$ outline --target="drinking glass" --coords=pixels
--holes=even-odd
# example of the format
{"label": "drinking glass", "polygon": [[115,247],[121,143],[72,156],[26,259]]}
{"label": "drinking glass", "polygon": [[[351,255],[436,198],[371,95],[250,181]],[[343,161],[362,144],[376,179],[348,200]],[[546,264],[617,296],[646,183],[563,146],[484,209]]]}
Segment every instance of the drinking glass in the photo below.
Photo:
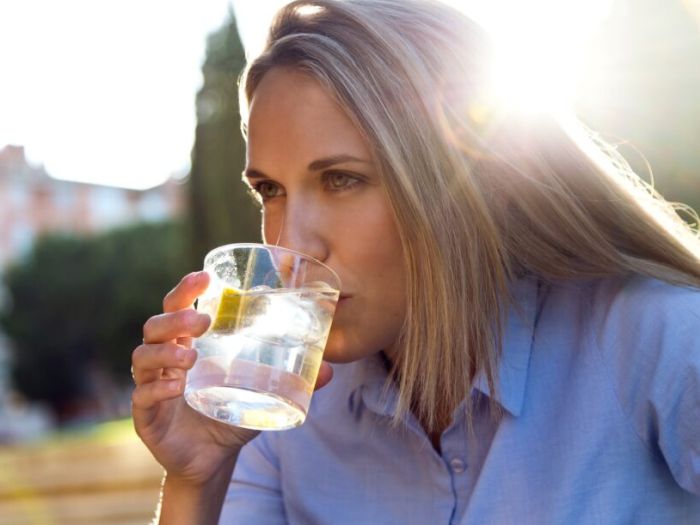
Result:
{"label": "drinking glass", "polygon": [[193,368],[188,372],[184,396],[189,405],[206,416],[240,427],[263,430],[282,430],[295,427],[304,423],[340,291],[340,280],[333,270],[309,256],[285,248],[260,244],[231,244],[214,249],[204,257],[204,270],[210,274],[210,286],[197,302],[197,310],[208,314],[213,320],[207,332],[193,341],[199,357]]}

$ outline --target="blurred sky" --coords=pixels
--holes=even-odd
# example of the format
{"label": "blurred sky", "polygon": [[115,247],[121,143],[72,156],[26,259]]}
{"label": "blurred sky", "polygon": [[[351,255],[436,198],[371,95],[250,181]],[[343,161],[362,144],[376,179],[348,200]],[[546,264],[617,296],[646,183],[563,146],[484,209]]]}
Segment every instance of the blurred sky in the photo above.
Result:
{"label": "blurred sky", "polygon": [[202,81],[200,67],[204,57],[207,34],[218,28],[225,19],[230,2],[226,0],[187,1],[147,0],[92,1],[87,0],[1,0],[0,8],[0,147],[7,143],[24,145],[31,160],[44,165],[54,177],[139,188],[154,186],[173,174],[184,174],[188,169],[195,124],[194,97]]}
{"label": "blurred sky", "polygon": [[[255,53],[262,43],[270,16],[285,0],[218,0],[169,2],[165,0],[90,1],[86,0],[1,0],[0,5],[0,148],[7,143],[25,146],[31,161],[43,165],[54,177],[136,188],[151,187],[174,175],[184,175],[188,170],[195,125],[195,95],[202,82],[201,70],[207,35],[224,23],[228,9],[235,8],[240,32],[250,55]],[[580,55],[594,29],[607,17],[612,0],[447,0],[462,7],[494,32],[502,51],[500,86],[512,102],[538,109],[542,104],[565,103],[576,88]],[[684,0],[687,5],[698,7],[700,0]],[[527,79],[536,79],[538,83],[529,85]]]}

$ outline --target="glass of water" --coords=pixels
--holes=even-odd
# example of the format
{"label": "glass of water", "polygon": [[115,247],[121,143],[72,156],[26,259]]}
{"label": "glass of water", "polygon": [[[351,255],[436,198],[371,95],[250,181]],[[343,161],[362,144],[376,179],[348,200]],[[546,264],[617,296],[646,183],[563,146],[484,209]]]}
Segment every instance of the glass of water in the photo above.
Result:
{"label": "glass of water", "polygon": [[193,342],[198,354],[197,362],[188,373],[184,397],[190,406],[207,416],[233,425],[260,430],[283,430],[301,425],[305,419],[340,291],[340,280],[333,270],[309,256],[284,248],[259,244],[231,244],[214,249],[205,257],[204,268],[210,275],[210,284],[206,292],[198,299],[197,310],[211,316],[212,322],[207,332]]}

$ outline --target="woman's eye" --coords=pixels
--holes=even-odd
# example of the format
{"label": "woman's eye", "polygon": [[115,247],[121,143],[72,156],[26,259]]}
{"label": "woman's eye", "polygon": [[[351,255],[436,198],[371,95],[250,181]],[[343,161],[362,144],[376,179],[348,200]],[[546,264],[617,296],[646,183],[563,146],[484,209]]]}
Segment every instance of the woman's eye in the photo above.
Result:
{"label": "woman's eye", "polygon": [[359,182],[358,178],[343,172],[328,172],[325,177],[327,186],[332,190],[342,190],[347,189],[355,185]]}
{"label": "woman's eye", "polygon": [[277,184],[267,181],[263,181],[255,185],[254,189],[260,196],[263,201],[279,196],[281,192],[280,188]]}

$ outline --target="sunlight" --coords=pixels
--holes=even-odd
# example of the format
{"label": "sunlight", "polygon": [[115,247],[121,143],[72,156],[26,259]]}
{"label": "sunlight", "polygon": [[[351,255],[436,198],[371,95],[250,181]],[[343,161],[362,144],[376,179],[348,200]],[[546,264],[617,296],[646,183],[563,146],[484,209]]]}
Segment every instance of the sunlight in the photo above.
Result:
{"label": "sunlight", "polygon": [[228,0],[212,0],[202,3],[172,3],[165,0],[91,2],[87,0],[52,2],[45,0],[16,0],[0,3],[0,60],[3,65],[3,80],[0,86],[0,149],[6,144],[24,145],[31,162],[44,165],[50,174],[57,178],[144,189],[161,183],[172,175],[183,175],[188,171],[196,121],[194,99],[202,81],[201,64],[205,53],[206,35],[220,26],[228,11]]}
{"label": "sunlight", "polygon": [[[32,162],[43,163],[54,177],[139,188],[154,186],[174,174],[184,174],[188,170],[195,125],[194,96],[201,83],[200,65],[203,58],[206,34],[220,26],[229,5],[234,5],[248,57],[260,51],[272,13],[285,1],[212,0],[203,4],[173,4],[163,0],[144,3],[134,0],[100,3],[78,0],[57,3],[44,0],[17,0],[0,4],[0,56],[3,61],[4,80],[0,88],[0,144],[23,144]],[[502,107],[524,111],[557,111],[572,101],[580,71],[581,55],[595,28],[607,15],[612,0],[532,0],[524,3],[513,0],[443,0],[465,11],[492,32],[498,47],[495,98]],[[697,7],[697,0],[685,0],[687,5]]]}
{"label": "sunlight", "polygon": [[497,62],[494,66],[494,97],[497,105],[505,110],[532,113],[565,111],[570,108],[575,95],[581,67],[582,54],[594,31],[610,12],[611,0],[533,0],[529,2],[517,2],[513,0],[494,0],[488,3],[481,0],[445,0],[462,10],[479,22],[492,34],[496,45]]}
{"label": "sunlight", "polygon": [[[526,3],[513,0],[443,0],[448,4],[462,11],[485,27],[493,36],[497,50],[497,62],[494,66],[494,102],[502,109],[529,113],[566,111],[571,106],[581,73],[582,55],[595,30],[610,12],[612,0],[532,0]],[[286,2],[282,0],[271,1],[264,5],[237,0],[233,0],[239,19],[239,25],[248,56],[254,56],[260,52],[265,36],[265,29],[274,11]]]}

